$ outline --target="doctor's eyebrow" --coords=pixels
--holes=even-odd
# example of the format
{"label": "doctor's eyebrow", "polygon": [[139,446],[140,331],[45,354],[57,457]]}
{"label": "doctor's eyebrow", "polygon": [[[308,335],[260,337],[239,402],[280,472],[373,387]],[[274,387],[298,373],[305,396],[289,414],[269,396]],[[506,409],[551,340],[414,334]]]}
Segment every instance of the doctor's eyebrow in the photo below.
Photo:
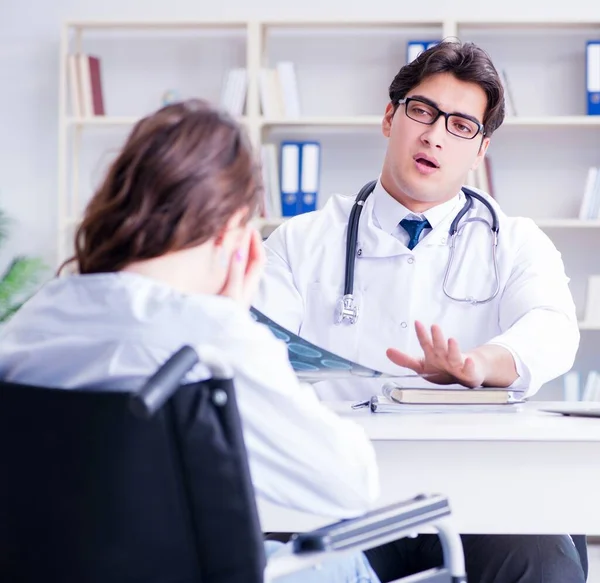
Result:
{"label": "doctor's eyebrow", "polygon": [[[424,96],[420,95],[408,95],[405,97],[410,98],[417,99],[431,106],[441,110],[438,104],[434,101]],[[454,115],[458,115],[471,120],[477,123],[481,123],[475,116],[462,112],[453,111],[447,113]]]}

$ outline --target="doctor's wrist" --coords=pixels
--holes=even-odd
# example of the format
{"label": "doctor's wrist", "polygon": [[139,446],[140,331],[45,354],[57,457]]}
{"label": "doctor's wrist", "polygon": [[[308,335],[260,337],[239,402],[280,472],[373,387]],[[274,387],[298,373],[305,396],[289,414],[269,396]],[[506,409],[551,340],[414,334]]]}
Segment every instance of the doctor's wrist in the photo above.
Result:
{"label": "doctor's wrist", "polygon": [[489,344],[483,345],[469,352],[464,355],[472,358],[475,364],[476,369],[480,372],[483,379],[482,386],[507,387],[514,383],[518,376],[516,364],[511,352],[502,346]]}

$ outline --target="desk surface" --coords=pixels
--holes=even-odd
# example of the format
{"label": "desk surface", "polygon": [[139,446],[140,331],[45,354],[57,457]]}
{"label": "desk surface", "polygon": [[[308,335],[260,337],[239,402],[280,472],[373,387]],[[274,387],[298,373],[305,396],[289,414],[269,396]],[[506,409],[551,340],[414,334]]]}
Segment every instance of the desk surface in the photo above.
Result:
{"label": "desk surface", "polygon": [[575,441],[600,442],[600,418],[591,418],[569,417],[539,410],[564,405],[564,402],[531,402],[520,405],[514,411],[503,413],[469,413],[451,412],[423,414],[410,412],[402,413],[372,413],[367,407],[353,411],[351,402],[325,402],[326,405],[344,417],[350,417],[362,426],[372,441],[399,440],[420,441],[424,440],[443,441],[453,440],[486,441],[552,441],[571,442]]}
{"label": "desk surface", "polygon": [[[328,406],[343,416],[352,418],[363,427],[373,442],[380,472],[381,494],[377,506],[412,497],[417,493],[438,492],[449,496],[455,525],[462,533],[575,533],[600,534],[600,419],[567,417],[539,411],[558,404],[549,402],[529,402],[516,413],[465,413],[421,414],[371,413],[368,409],[352,410],[349,402],[328,402]],[[264,531],[297,532],[325,524],[331,520],[281,508],[258,501]]]}

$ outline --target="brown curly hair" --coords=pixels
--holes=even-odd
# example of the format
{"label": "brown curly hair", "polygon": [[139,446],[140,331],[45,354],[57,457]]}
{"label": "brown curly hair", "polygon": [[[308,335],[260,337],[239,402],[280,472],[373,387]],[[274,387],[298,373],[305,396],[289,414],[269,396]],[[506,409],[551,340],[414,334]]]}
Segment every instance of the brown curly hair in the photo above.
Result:
{"label": "brown curly hair", "polygon": [[217,235],[234,213],[241,209],[247,209],[246,222],[252,217],[260,206],[263,197],[261,172],[245,132],[234,120],[205,101],[194,99],[166,106],[138,122],[87,207],[82,221],[75,234],[75,256],[69,261],[75,261],[78,272],[83,274],[119,271],[132,262],[154,258],[172,252],[199,245]]}

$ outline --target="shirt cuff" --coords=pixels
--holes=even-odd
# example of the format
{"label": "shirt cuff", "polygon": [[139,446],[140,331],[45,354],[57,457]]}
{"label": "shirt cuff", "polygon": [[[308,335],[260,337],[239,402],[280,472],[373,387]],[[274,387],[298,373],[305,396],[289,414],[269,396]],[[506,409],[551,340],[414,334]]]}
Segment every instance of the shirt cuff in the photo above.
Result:
{"label": "shirt cuff", "polygon": [[508,388],[513,389],[526,390],[529,388],[531,377],[529,370],[521,359],[511,347],[506,344],[501,342],[492,341],[487,343],[487,344],[500,346],[509,351],[512,356],[515,363],[517,378]]}

